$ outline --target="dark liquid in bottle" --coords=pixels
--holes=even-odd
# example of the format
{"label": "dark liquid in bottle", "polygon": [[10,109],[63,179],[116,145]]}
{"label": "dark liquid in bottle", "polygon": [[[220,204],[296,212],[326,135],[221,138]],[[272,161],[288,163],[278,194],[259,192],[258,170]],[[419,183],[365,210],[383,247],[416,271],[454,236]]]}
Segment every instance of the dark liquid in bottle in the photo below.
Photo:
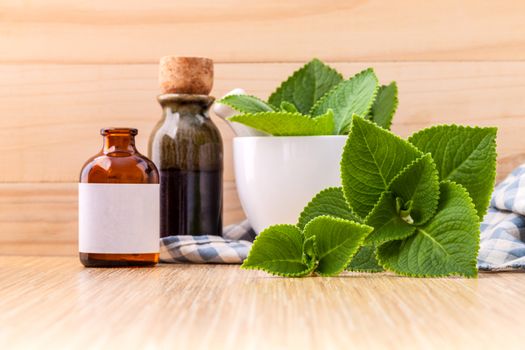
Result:
{"label": "dark liquid in bottle", "polygon": [[160,231],[162,237],[173,235],[222,235],[222,171],[193,171],[170,169],[160,170],[160,206],[161,216]]}

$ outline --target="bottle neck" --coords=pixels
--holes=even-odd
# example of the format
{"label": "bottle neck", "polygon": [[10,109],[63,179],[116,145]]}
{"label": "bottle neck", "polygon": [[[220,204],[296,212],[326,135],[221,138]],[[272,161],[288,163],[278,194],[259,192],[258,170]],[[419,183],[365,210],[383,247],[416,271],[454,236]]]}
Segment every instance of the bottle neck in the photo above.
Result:
{"label": "bottle neck", "polygon": [[103,136],[103,145],[102,152],[107,155],[119,155],[126,156],[130,154],[134,154],[138,152],[135,146],[135,136],[137,133],[137,129],[119,128],[113,128],[109,129],[104,129],[100,131]]}
{"label": "bottle neck", "polygon": [[164,94],[158,96],[158,100],[164,111],[164,117],[168,117],[176,114],[180,117],[190,116],[197,116],[208,117],[208,111],[214,101],[213,97],[206,95],[175,94]]}

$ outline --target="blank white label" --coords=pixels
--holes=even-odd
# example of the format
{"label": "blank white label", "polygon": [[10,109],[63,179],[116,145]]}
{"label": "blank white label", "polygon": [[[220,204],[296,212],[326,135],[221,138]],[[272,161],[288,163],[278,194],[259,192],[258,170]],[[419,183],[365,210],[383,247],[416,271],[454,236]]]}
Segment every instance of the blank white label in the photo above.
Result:
{"label": "blank white label", "polygon": [[159,253],[159,189],[159,184],[97,184],[79,183],[79,251],[85,253],[131,254],[146,253]]}

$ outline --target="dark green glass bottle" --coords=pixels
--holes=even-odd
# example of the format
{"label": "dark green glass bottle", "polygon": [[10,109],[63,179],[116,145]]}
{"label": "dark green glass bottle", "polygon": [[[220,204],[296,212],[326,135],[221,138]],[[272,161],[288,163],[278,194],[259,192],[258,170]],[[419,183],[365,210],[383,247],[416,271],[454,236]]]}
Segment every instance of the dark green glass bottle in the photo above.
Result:
{"label": "dark green glass bottle", "polygon": [[176,235],[222,235],[222,201],[223,146],[221,136],[218,129],[209,117],[208,111],[214,100],[212,96],[204,95],[168,93],[159,96],[158,100],[163,110],[162,118],[155,127],[150,138],[149,147],[149,155],[159,170],[160,176],[160,229],[161,237]]}

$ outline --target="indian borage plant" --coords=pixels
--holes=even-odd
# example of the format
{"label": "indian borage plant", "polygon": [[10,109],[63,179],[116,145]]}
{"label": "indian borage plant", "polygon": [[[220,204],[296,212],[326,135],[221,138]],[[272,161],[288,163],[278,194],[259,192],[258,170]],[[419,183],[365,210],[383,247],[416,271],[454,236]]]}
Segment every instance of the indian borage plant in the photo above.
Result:
{"label": "indian borage plant", "polygon": [[277,88],[270,96],[267,101],[263,101],[256,97],[247,95],[231,95],[223,98],[218,102],[228,105],[240,113],[230,118],[231,121],[241,123],[274,136],[296,136],[319,135],[348,134],[353,115],[362,116],[389,130],[397,105],[397,87],[395,82],[385,85],[380,85],[373,69],[368,68],[345,81],[339,72],[317,59],[313,59],[294,73]]}
{"label": "indian borage plant", "polygon": [[402,275],[423,277],[457,275],[471,277],[477,276],[476,260],[479,244],[479,223],[487,208],[495,176],[496,151],[495,147],[496,129],[443,125],[421,130],[405,140],[360,117],[354,116],[341,161],[342,188],[327,188],[315,196],[302,212],[296,225],[277,225],[269,227],[258,236],[247,259],[242,266],[248,269],[258,269],[282,276],[304,276],[313,273],[330,276],[338,274],[345,269],[372,272],[386,269]]}
{"label": "indian borage plant", "polygon": [[[245,113],[246,120],[260,119],[259,124],[245,123],[250,126],[263,126],[262,130],[281,136],[283,130],[292,130],[296,120],[321,118],[296,113],[300,108],[326,112],[322,118],[334,117],[333,130],[340,132],[350,131],[341,162],[342,187],[325,189],[315,196],[302,212],[296,225],[277,225],[269,227],[258,236],[243,267],[249,269],[258,269],[282,276],[305,276],[313,273],[330,276],[345,270],[374,272],[386,269],[407,276],[440,276],[457,275],[472,277],[477,276],[476,259],[479,246],[479,223],[486,210],[494,182],[496,153],[495,148],[496,129],[442,125],[425,129],[404,140],[377,125],[389,127],[397,104],[397,90],[394,84],[378,88],[379,94],[373,94],[369,111],[339,106],[358,105],[343,99],[365,94],[341,94],[339,98],[329,97],[341,88],[326,89],[323,97],[314,102],[316,93],[296,93],[294,89],[303,90],[310,84],[319,82],[319,78],[294,78],[303,74],[300,69],[273,94],[269,101],[280,101],[280,110],[250,96],[241,100],[262,103],[272,109],[271,114]],[[350,79],[354,84],[372,70],[367,70]],[[348,91],[365,91],[362,85],[358,84]],[[286,133],[300,135],[309,127]],[[302,69],[320,64],[314,60]],[[241,99],[229,97],[238,104]],[[269,124],[264,118],[274,118]]]}

